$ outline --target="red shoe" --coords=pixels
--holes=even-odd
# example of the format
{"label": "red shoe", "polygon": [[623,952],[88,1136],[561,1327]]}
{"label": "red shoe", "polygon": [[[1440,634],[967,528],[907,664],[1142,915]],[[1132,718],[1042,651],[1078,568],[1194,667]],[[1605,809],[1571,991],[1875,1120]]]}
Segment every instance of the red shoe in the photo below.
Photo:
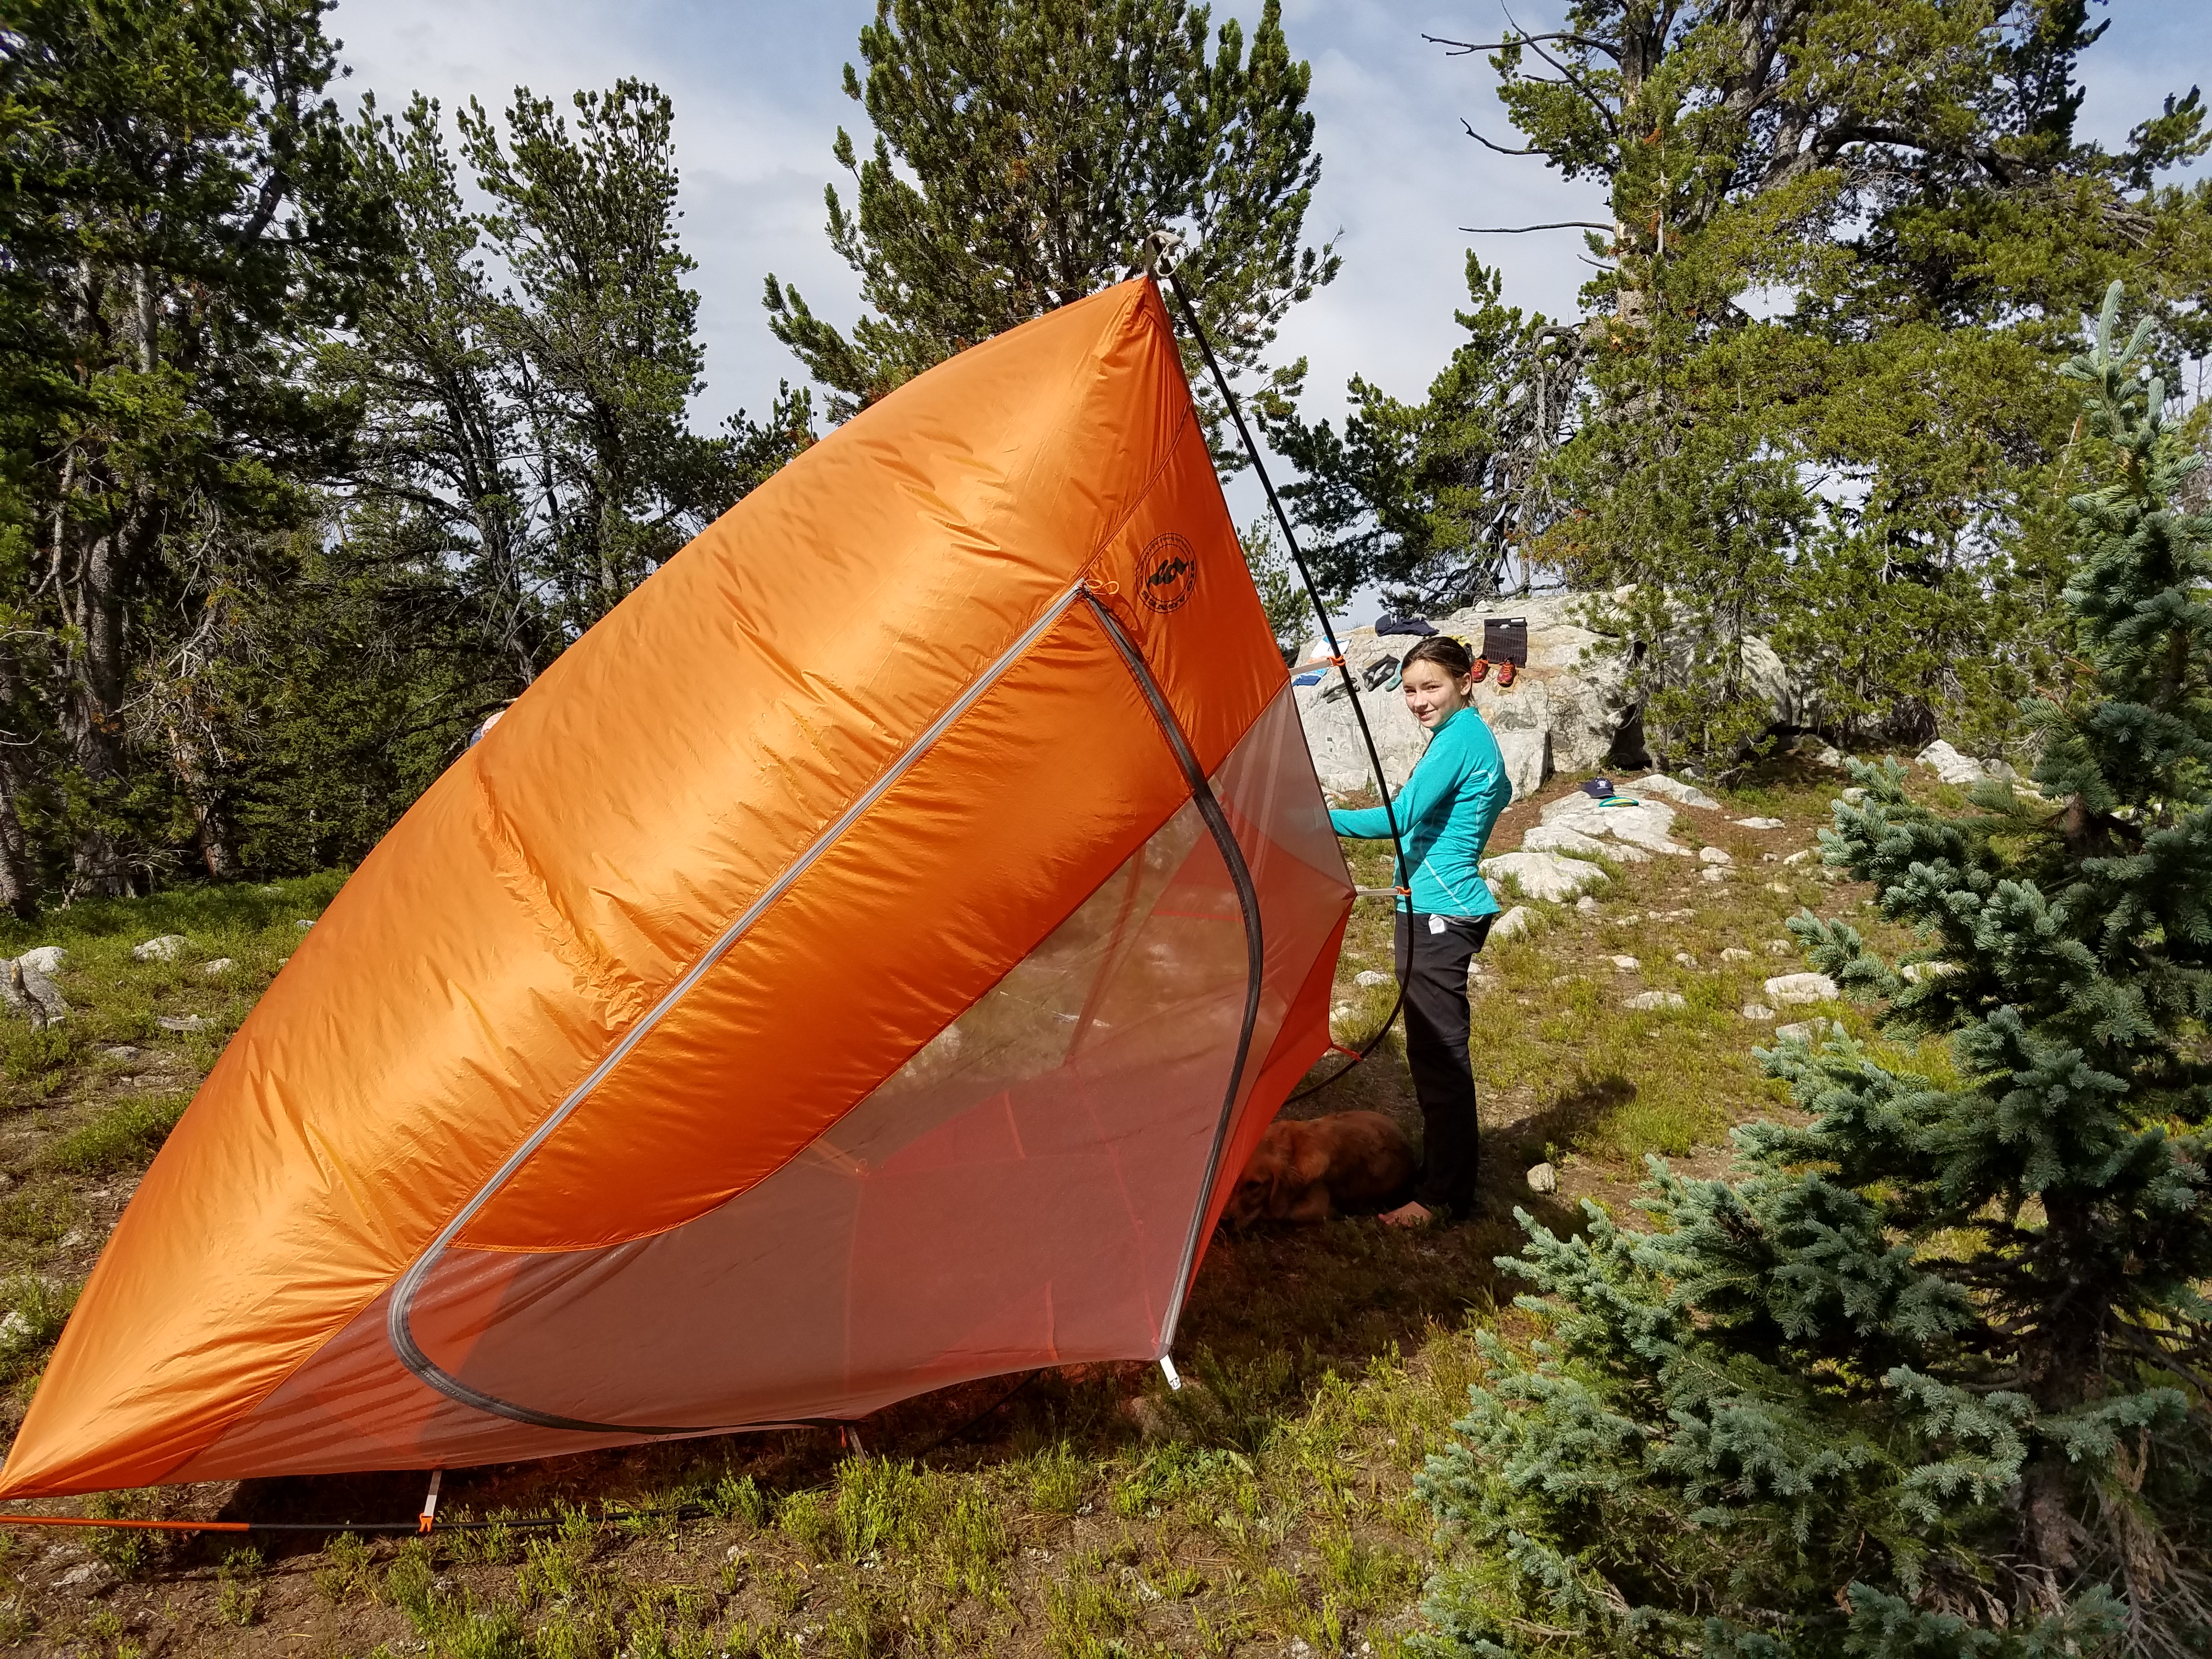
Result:
{"label": "red shoe", "polygon": [[1510,689],[1517,678],[1517,667],[1513,662],[1507,661],[1498,665],[1497,684],[1500,690]]}
{"label": "red shoe", "polygon": [[1472,682],[1480,683],[1486,678],[1492,666],[1487,659],[1484,657],[1477,657],[1472,664],[1469,677]]}

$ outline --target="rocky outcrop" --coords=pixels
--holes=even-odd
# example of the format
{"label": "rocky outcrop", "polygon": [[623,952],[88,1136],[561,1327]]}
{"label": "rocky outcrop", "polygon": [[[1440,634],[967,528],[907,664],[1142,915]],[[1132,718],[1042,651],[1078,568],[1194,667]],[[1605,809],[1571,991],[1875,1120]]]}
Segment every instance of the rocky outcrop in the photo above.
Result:
{"label": "rocky outcrop", "polygon": [[[1500,690],[1494,677],[1475,685],[1475,705],[1497,737],[1518,800],[1533,794],[1553,774],[1590,772],[1642,758],[1640,711],[1628,693],[1628,661],[1587,623],[1591,595],[1560,592],[1486,602],[1431,620],[1441,632],[1458,636],[1480,653],[1486,620],[1524,617],[1528,625],[1528,662],[1510,688]],[[1340,678],[1328,667],[1316,684],[1297,688],[1296,697],[1321,782],[1333,794],[1372,787],[1372,773]],[[1402,696],[1388,678],[1358,696],[1392,790],[1401,786],[1425,746],[1425,734],[1404,708]],[[1746,663],[1752,682],[1771,706],[1777,725],[1793,726],[1805,714],[1784,665],[1761,641],[1746,641]],[[1356,682],[1382,658],[1400,659],[1417,641],[1413,635],[1376,635],[1370,627],[1342,635],[1345,658]]]}
{"label": "rocky outcrop", "polygon": [[[1496,735],[1518,799],[1532,794],[1553,772],[1588,770],[1603,764],[1632,710],[1621,701],[1626,671],[1620,659],[1598,651],[1601,638],[1579,621],[1583,596],[1556,594],[1492,602],[1433,619],[1441,632],[1458,635],[1479,653],[1488,617],[1526,617],[1528,626],[1528,663],[1511,688],[1500,690],[1492,678],[1475,686],[1475,705]],[[1323,788],[1340,794],[1373,786],[1371,773],[1341,681],[1331,668],[1316,684],[1298,688],[1296,696]],[[1359,696],[1392,789],[1401,787],[1425,746],[1426,734],[1404,708],[1402,696],[1388,680]],[[1411,635],[1377,636],[1371,629],[1355,629],[1343,635],[1344,654],[1356,680],[1382,658],[1401,658],[1416,641]]]}

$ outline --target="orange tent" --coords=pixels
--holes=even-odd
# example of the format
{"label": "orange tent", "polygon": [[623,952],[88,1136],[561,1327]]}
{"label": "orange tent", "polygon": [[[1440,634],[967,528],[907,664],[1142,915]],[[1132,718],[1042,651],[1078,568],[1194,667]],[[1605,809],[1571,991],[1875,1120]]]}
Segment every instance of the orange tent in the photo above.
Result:
{"label": "orange tent", "polygon": [[1166,1355],[1205,1240],[1258,1133],[1327,1042],[1328,989],[1352,890],[1155,287],[1136,280],[966,351],[851,421],[744,501],[579,641],[422,798],[363,863],[229,1045],[141,1185],[64,1334],[0,1479],[5,1498],[208,1479],[473,1463],[867,1412],[918,1391],[1025,1367]]}

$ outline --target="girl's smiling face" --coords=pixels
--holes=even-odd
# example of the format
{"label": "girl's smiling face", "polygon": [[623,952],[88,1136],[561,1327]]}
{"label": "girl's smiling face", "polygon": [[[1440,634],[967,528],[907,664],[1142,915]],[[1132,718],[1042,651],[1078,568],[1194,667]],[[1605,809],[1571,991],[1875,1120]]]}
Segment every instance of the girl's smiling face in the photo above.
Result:
{"label": "girl's smiling face", "polygon": [[1414,661],[1405,669],[1401,682],[1407,708],[1424,728],[1432,730],[1472,702],[1472,677],[1455,678],[1436,662],[1424,659]]}

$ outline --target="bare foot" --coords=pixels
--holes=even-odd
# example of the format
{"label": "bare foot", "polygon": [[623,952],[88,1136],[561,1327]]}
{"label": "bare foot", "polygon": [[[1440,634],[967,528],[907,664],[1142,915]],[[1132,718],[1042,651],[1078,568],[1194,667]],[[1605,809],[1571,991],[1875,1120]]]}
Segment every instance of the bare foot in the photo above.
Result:
{"label": "bare foot", "polygon": [[1387,1225],[1407,1229],[1420,1229],[1431,1225],[1434,1220],[1433,1212],[1418,1201],[1409,1201],[1397,1208],[1381,1214],[1379,1218]]}

